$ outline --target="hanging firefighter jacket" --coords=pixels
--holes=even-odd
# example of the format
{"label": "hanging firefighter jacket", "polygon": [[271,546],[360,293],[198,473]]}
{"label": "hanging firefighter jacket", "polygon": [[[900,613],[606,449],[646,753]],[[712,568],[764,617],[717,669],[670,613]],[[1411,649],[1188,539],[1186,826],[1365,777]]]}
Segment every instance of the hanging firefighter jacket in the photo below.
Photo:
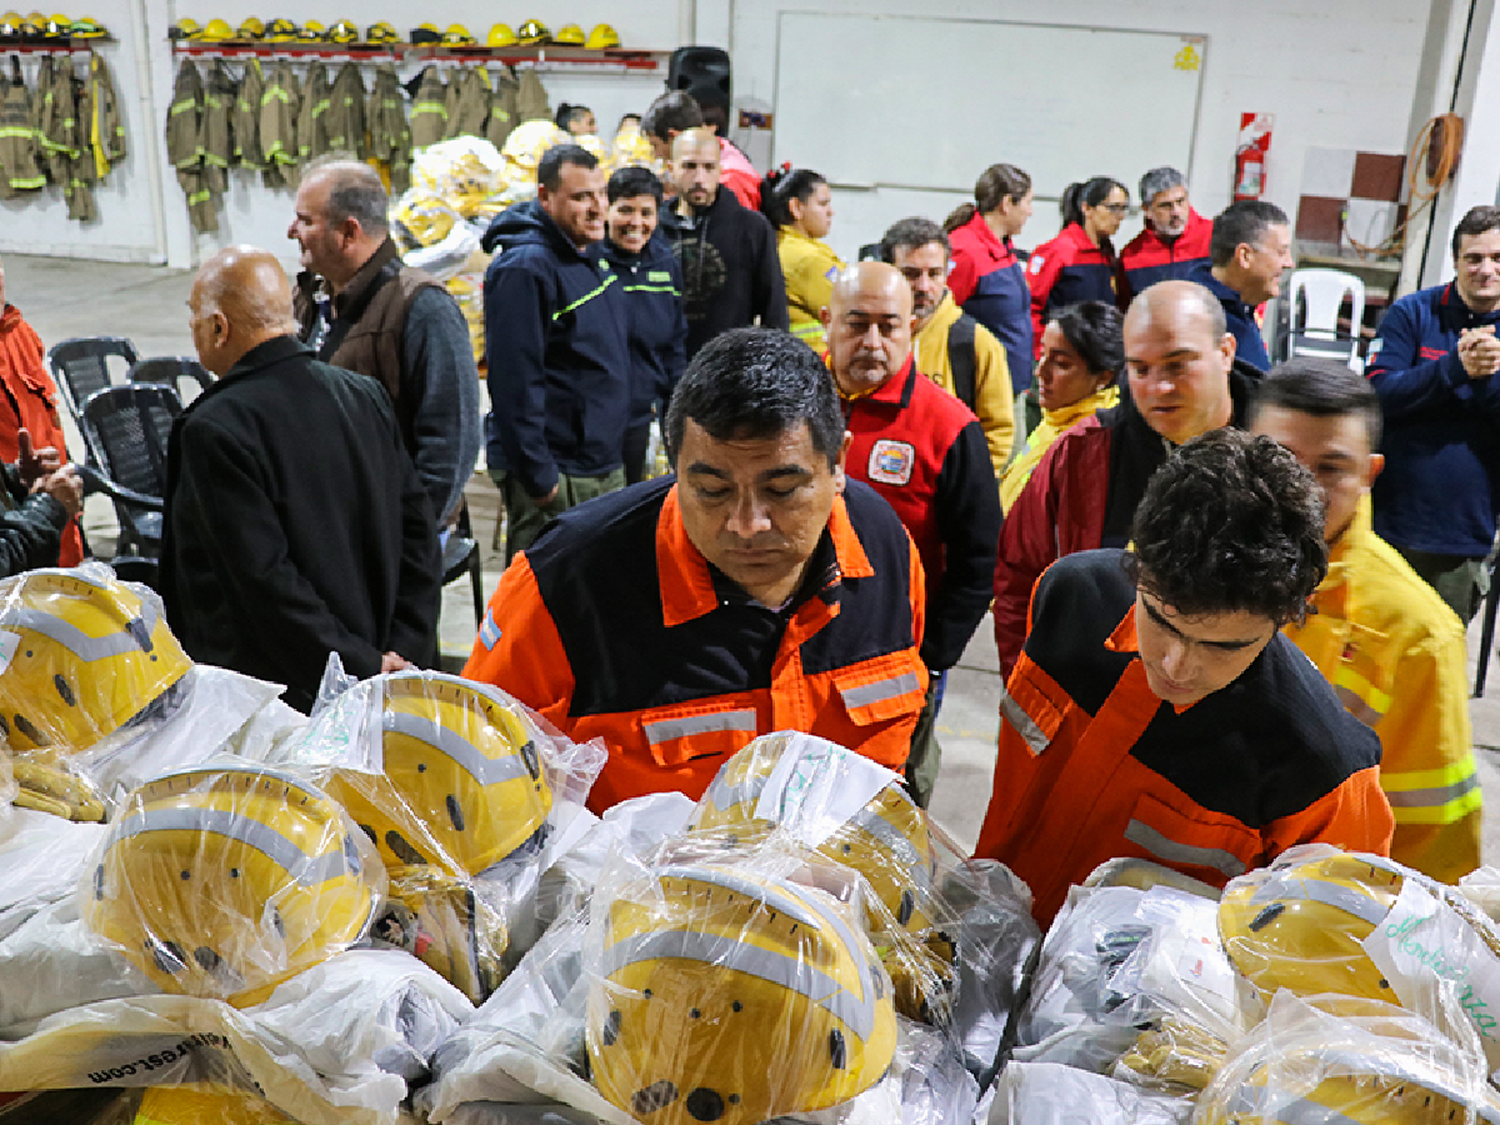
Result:
{"label": "hanging firefighter jacket", "polygon": [[45,186],[46,180],[37,162],[37,139],[32,110],[32,99],[25,85],[18,56],[12,56],[12,74],[0,102],[0,198],[9,198],[22,191],[38,190]]}
{"label": "hanging firefighter jacket", "polygon": [[366,139],[366,93],[358,65],[351,60],[346,62],[335,77],[329,97],[328,109],[324,117],[327,143],[330,151],[348,152],[362,159],[369,155],[369,145]]}
{"label": "hanging firefighter jacket", "polygon": [[168,159],[176,170],[179,182],[187,197],[190,218],[195,232],[206,233],[217,231],[218,223],[213,197],[204,176],[202,121],[205,105],[205,92],[200,74],[192,59],[184,58],[176,76],[166,133]]}
{"label": "hanging firefighter jacket", "polygon": [[89,125],[92,114],[92,88],[74,72],[71,64],[63,63],[62,83],[71,88],[71,98],[74,110],[73,147],[70,151],[66,163],[68,178],[64,188],[69,218],[82,222],[97,221],[98,213],[93,190],[99,178],[93,152],[88,136]]}
{"label": "hanging firefighter jacket", "polygon": [[298,154],[297,125],[302,100],[299,86],[290,62],[283,58],[273,67],[261,99],[259,138],[264,161],[263,182],[268,187],[285,186],[295,188],[300,178],[297,170]]}
{"label": "hanging firefighter jacket", "polygon": [[446,89],[441,71],[436,66],[428,66],[419,74],[411,113],[410,128],[414,148],[422,148],[444,139],[447,130],[448,110],[446,106]]}
{"label": "hanging firefighter jacket", "polygon": [[404,92],[393,65],[384,63],[377,69],[374,86],[369,101],[369,156],[388,167],[390,191],[394,197],[409,188],[412,156],[412,138],[404,107]]}
{"label": "hanging firefighter jacket", "polygon": [[517,115],[519,82],[511,67],[505,67],[496,75],[492,94],[490,115],[485,127],[485,137],[498,149],[502,149],[508,136],[518,123]]}
{"label": "hanging firefighter jacket", "polygon": [[265,88],[265,84],[259,58],[251,57],[247,62],[238,89],[231,126],[234,143],[234,161],[238,166],[254,170],[264,169],[266,162],[260,146],[260,125],[261,103]]}
{"label": "hanging firefighter jacket", "polygon": [[297,119],[297,150],[300,162],[304,164],[330,151],[326,119],[330,103],[330,87],[325,66],[318,60],[308,65],[303,87],[303,95]]}
{"label": "hanging firefighter jacket", "polygon": [[127,150],[124,126],[117,96],[107,64],[100,56],[90,52],[86,88],[89,113],[79,115],[83,125],[85,143],[93,162],[96,181],[102,182],[114,164],[125,158]]}
{"label": "hanging firefighter jacket", "polygon": [[517,114],[519,123],[535,120],[553,120],[553,115],[546,91],[539,76],[534,69],[527,68],[520,74],[517,95]]}
{"label": "hanging firefighter jacket", "polygon": [[466,135],[480,137],[484,136],[485,124],[491,112],[492,95],[487,75],[483,67],[474,67],[467,69],[449,83],[448,96],[452,104],[448,119],[446,136],[450,138]]}
{"label": "hanging firefighter jacket", "polygon": [[204,178],[211,191],[218,195],[224,194],[228,187],[227,171],[233,156],[234,147],[231,131],[231,119],[235,111],[238,92],[237,85],[225,67],[222,60],[217,60],[210,74],[204,93],[204,106],[201,129],[203,148]]}

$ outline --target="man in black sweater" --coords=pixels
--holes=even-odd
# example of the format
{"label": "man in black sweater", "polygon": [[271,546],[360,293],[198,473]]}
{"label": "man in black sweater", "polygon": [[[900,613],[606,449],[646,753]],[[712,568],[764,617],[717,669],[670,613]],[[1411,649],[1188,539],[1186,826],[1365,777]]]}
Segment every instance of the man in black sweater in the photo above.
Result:
{"label": "man in black sweater", "polygon": [[311,707],[330,651],[339,653],[346,671],[360,677],[434,663],[441,580],[435,520],[386,393],[374,380],[319,362],[296,337],[289,282],[274,256],[252,247],[231,247],[208,261],[199,271],[190,296],[191,330],[201,363],[221,378],[175,420],[169,443],[161,579],[169,624],[192,658],[288,685],[287,702],[305,711]]}
{"label": "man in black sweater", "polygon": [[711,129],[700,127],[682,131],[672,141],[668,175],[677,194],[676,204],[665,213],[663,222],[683,270],[685,311],[688,324],[687,356],[690,360],[705,343],[728,329],[756,325],[789,330],[789,318],[775,232],[763,215],[745,208],[731,192],[720,190],[720,147]]}

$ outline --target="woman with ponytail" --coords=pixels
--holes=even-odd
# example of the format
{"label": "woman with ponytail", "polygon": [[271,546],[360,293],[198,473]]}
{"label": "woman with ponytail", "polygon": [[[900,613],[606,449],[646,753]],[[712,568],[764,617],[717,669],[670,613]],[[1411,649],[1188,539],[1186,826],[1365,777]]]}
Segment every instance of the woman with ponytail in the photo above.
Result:
{"label": "woman with ponytail", "polygon": [[1124,290],[1120,263],[1111,242],[1130,207],[1126,186],[1111,178],[1101,176],[1069,185],[1061,200],[1064,228],[1057,237],[1037,247],[1027,265],[1027,279],[1030,287],[1034,348],[1039,358],[1044,326],[1061,308],[1091,299],[1117,305]]}
{"label": "woman with ponytail", "polygon": [[1030,385],[1032,358],[1032,328],[1029,293],[1021,261],[1011,244],[1032,213],[1032,191],[1030,177],[1018,167],[1002,163],[989,166],[975,183],[974,202],[961,205],[943,222],[953,250],[947,285],[960,308],[991,331],[1005,347],[1013,391],[1021,392]]}
{"label": "woman with ponytail", "polygon": [[821,354],[827,344],[819,312],[828,304],[834,281],[845,266],[824,240],[830,230],[833,211],[829,185],[821,175],[808,169],[785,166],[766,175],[761,192],[761,211],[778,231],[778,251],[785,284],[791,332]]}

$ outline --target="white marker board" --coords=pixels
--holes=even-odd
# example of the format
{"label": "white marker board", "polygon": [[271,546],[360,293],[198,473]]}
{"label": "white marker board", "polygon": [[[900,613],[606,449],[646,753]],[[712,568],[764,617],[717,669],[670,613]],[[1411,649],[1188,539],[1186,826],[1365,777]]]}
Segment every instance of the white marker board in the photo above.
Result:
{"label": "white marker board", "polygon": [[1126,183],[1133,199],[1140,174],[1167,163],[1190,175],[1208,38],[1197,35],[945,18],[781,12],[778,21],[774,160],[813,167],[837,185],[971,191],[978,174],[991,163],[1008,162],[1029,172],[1037,197],[1057,199],[1068,183],[1106,174]]}

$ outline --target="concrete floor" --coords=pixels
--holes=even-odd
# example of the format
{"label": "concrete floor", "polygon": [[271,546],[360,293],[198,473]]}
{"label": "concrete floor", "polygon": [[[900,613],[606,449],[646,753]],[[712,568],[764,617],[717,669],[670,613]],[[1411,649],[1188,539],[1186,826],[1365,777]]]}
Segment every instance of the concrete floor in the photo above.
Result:
{"label": "concrete floor", "polygon": [[[186,302],[191,283],[191,273],[137,265],[105,264],[9,255],[4,258],[6,298],[20,307],[47,347],[70,336],[122,335],[131,338],[141,356],[193,354]],[[991,627],[987,617],[971,641],[961,663],[950,674],[938,731],[945,752],[932,808],[935,819],[966,850],[976,840],[991,788],[1001,683]],[[1484,831],[1484,861],[1500,866],[1500,664],[1497,660],[1486,697],[1470,701],[1475,740],[1487,804]],[[477,470],[467,490],[474,528],[483,552],[485,597],[493,592],[503,568],[503,557],[493,547],[499,495],[485,475]],[[441,628],[444,664],[459,665],[472,647],[476,629],[470,584],[459,580],[445,590]],[[108,501],[91,496],[85,512],[86,527],[92,542],[107,542],[116,532]],[[1478,652],[1478,623],[1469,635],[1471,685]],[[79,439],[68,421],[70,445]]]}

